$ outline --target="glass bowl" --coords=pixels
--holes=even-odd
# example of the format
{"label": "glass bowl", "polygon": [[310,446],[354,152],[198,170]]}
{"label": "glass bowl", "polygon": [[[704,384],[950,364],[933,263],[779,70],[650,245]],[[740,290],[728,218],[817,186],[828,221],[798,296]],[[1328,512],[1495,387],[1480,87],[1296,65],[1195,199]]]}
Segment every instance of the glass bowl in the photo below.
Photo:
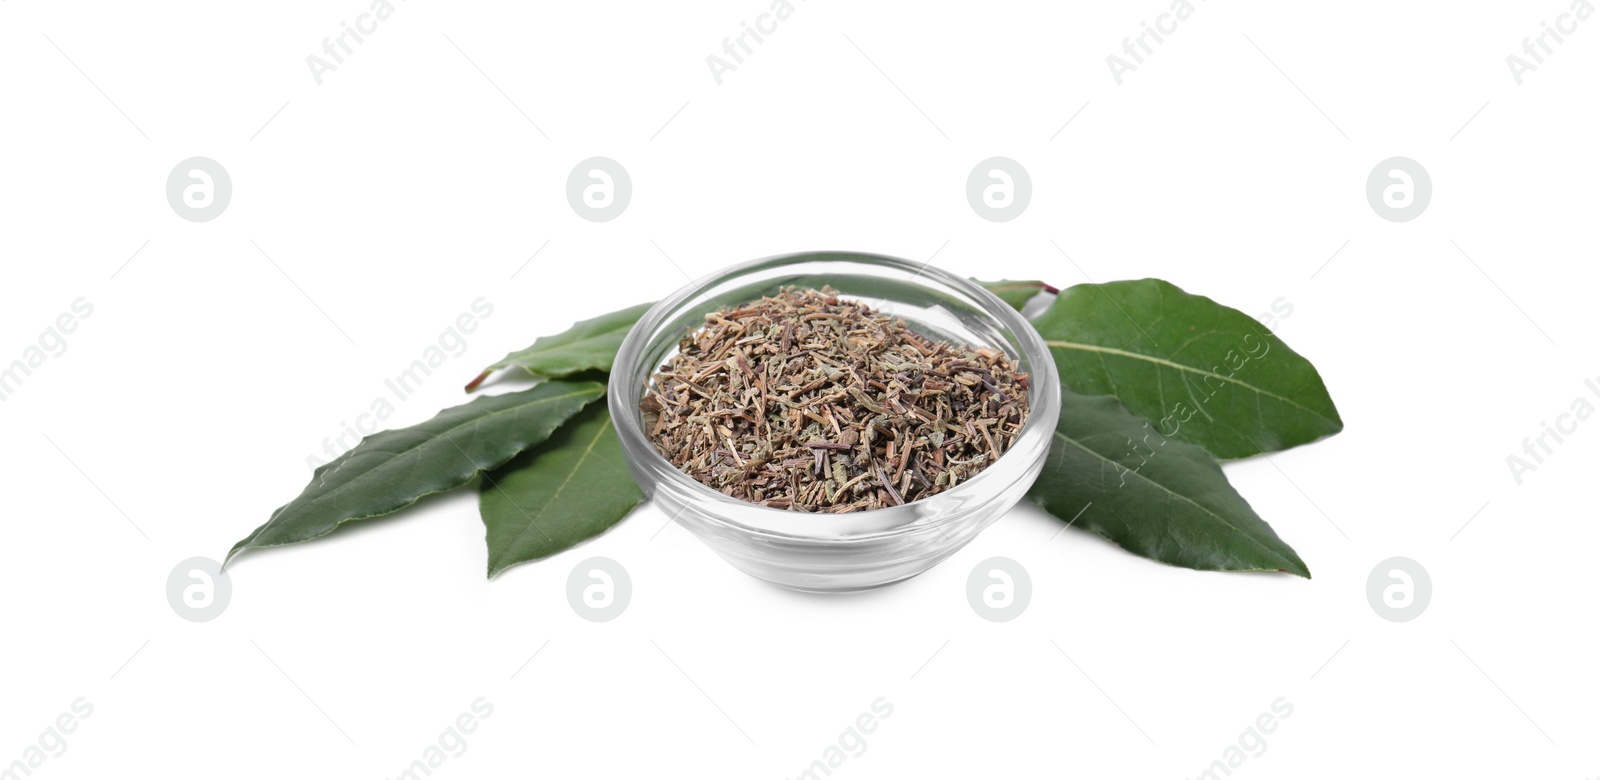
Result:
{"label": "glass bowl", "polygon": [[[1042,338],[1017,311],[974,282],[916,262],[874,254],[829,251],[780,255],[733,266],[690,283],[650,309],[626,335],[609,378],[608,403],[632,473],[643,491],[671,517],[740,570],[776,585],[807,592],[841,592],[876,588],[921,574],[957,551],[1021,499],[1042,470],[1061,406],[1057,370]],[[766,507],[729,497],[688,477],[663,458],[648,440],[638,405],[652,377],[677,350],[681,337],[704,324],[704,314],[774,294],[782,287],[820,288],[825,285],[901,320],[928,337],[1003,351],[1030,375],[1029,414],[1011,448],[993,463],[955,488],[904,505],[842,514],[811,513]]]}

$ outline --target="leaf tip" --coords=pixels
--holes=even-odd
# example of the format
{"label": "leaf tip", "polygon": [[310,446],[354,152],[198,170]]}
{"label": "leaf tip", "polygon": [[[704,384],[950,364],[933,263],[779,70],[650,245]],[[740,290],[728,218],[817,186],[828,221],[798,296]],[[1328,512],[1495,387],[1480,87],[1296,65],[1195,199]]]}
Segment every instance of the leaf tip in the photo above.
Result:
{"label": "leaf tip", "polygon": [[1279,572],[1291,574],[1309,580],[1313,578],[1306,564],[1295,555],[1291,553],[1291,557],[1288,560],[1288,568],[1279,568]]}

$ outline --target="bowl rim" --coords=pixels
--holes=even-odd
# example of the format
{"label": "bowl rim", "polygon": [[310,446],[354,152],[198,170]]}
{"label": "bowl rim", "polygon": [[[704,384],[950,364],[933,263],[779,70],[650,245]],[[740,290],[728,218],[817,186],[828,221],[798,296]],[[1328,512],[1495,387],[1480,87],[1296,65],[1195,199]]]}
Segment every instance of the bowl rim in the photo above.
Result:
{"label": "bowl rim", "polygon": [[[726,281],[757,269],[813,261],[848,261],[865,259],[869,265],[896,267],[911,273],[910,281],[927,276],[974,298],[984,312],[1016,337],[1020,353],[1030,361],[1029,414],[1016,438],[1020,439],[1043,427],[1052,435],[1060,413],[1061,393],[1054,359],[1042,336],[1020,312],[977,282],[933,266],[890,255],[854,250],[811,250],[775,254],[727,266],[696,278],[654,304],[630,329],[622,343],[608,380],[607,401],[619,438],[639,442],[643,447],[623,447],[625,458],[640,449],[657,468],[648,470],[712,503],[738,507],[738,511],[792,517],[795,510],[773,508],[731,497],[681,473],[654,448],[635,410],[622,406],[624,383],[632,382],[632,360],[624,361],[622,356],[642,352],[650,335],[688,300]],[[933,522],[917,522],[915,515],[906,522],[883,529],[835,537],[813,536],[749,525],[716,513],[704,513],[711,522],[746,534],[821,544],[845,544],[867,542],[939,528],[959,518],[953,515]],[[976,493],[1001,476],[994,467],[1013,453],[1014,447],[974,476],[947,491],[905,504],[837,515],[841,518],[859,518],[877,513],[894,512],[932,500]],[[815,513],[821,525],[835,519],[834,513]],[[1039,401],[1055,398],[1042,415]],[[632,411],[621,423],[616,419],[621,411]]]}

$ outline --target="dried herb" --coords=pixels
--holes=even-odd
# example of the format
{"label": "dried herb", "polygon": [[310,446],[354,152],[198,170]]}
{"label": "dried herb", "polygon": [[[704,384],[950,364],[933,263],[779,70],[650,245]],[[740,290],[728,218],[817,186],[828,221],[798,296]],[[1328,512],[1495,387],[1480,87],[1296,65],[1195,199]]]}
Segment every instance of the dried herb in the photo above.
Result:
{"label": "dried herb", "polygon": [[733,497],[774,508],[837,513],[910,503],[955,487],[998,459],[1009,449],[1027,416],[1028,379],[1004,352],[985,347],[971,348],[929,338],[860,302],[839,299],[837,291],[825,286],[821,291],[789,288],[755,302],[707,315],[705,325],[681,340],[678,353],[655,375],[641,405],[645,426],[658,452],[691,478]]}

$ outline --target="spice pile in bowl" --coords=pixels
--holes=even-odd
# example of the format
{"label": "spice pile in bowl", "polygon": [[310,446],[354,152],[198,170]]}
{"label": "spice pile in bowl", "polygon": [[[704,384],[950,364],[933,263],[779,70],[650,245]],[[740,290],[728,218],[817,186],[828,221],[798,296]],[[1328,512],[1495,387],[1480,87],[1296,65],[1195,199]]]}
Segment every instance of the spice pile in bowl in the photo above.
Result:
{"label": "spice pile in bowl", "polygon": [[640,405],[645,429],[657,452],[688,476],[731,497],[774,508],[831,514],[906,504],[948,490],[975,475],[1008,451],[1028,415],[1028,377],[1004,351],[928,338],[895,319],[824,286],[821,290],[788,288],[760,300],[707,315],[704,326],[680,340],[679,349],[655,375]]}

